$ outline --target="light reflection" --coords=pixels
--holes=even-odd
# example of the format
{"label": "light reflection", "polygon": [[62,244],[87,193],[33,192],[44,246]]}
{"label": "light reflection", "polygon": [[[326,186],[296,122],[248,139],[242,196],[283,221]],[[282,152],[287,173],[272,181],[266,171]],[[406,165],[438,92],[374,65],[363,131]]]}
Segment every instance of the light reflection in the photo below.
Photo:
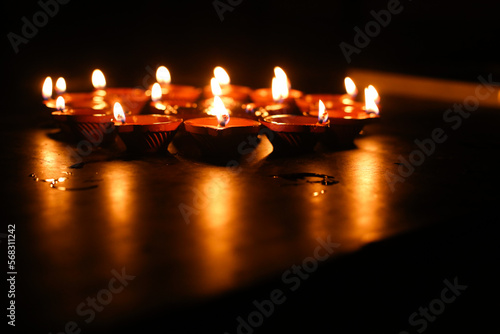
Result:
{"label": "light reflection", "polygon": [[[371,151],[359,149],[354,152],[351,152],[352,166],[347,174],[351,197],[349,202],[352,203],[352,207],[348,210],[352,224],[352,229],[351,233],[354,238],[364,243],[374,241],[380,239],[388,230],[385,225],[387,221],[384,208],[387,202],[385,196],[386,192],[384,188],[386,186],[383,171],[380,166],[384,166],[380,156],[376,151]],[[371,145],[376,145],[379,143],[373,140]]]}
{"label": "light reflection", "polygon": [[340,183],[329,186],[325,186],[318,184],[303,185],[299,187],[305,187],[302,197],[307,204],[308,210],[304,210],[308,237],[312,246],[317,238],[326,239],[329,235],[333,241],[342,242],[341,251],[349,251],[357,249],[367,243],[378,240],[389,235],[394,232],[387,228],[388,221],[385,208],[387,202],[386,193],[387,187],[382,168],[384,164],[380,154],[374,146],[381,145],[376,141],[369,138],[363,138],[363,146],[372,148],[368,149],[360,148],[353,150],[330,153],[335,155],[335,161],[330,170],[318,169],[318,161],[301,161],[301,169],[331,175]]}
{"label": "light reflection", "polygon": [[136,203],[140,201],[137,199],[136,185],[137,176],[131,171],[118,164],[111,164],[107,166],[106,175],[107,183],[103,186],[107,196],[107,209],[108,219],[107,219],[109,231],[108,235],[107,246],[115,261],[126,264],[130,259],[135,257],[134,254],[135,250],[133,246],[135,244],[134,240],[136,239],[134,234],[136,218]]}
{"label": "light reflection", "polygon": [[203,173],[206,177],[197,183],[197,191],[200,201],[200,212],[196,217],[196,221],[192,223],[192,227],[197,229],[198,233],[203,236],[200,240],[200,250],[203,282],[200,286],[208,291],[214,291],[223,289],[234,285],[236,278],[234,273],[238,264],[237,258],[234,250],[238,242],[237,229],[239,228],[236,209],[238,208],[237,197],[237,193],[229,184],[234,175],[225,168],[211,173]]}

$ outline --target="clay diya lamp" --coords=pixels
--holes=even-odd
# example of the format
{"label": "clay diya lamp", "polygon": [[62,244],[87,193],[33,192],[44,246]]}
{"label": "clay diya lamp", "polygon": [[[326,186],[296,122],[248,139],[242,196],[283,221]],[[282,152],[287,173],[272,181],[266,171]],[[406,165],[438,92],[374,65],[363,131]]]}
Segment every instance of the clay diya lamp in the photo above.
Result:
{"label": "clay diya lamp", "polygon": [[216,96],[214,99],[214,107],[216,116],[197,118],[185,121],[184,125],[185,131],[191,135],[195,140],[203,156],[216,158],[237,157],[241,156],[244,152],[240,152],[240,144],[252,140],[257,140],[257,136],[261,125],[259,122],[248,119],[235,117],[230,118],[228,109],[226,109],[220,97]]}
{"label": "clay diya lamp", "polygon": [[[379,119],[378,108],[374,102],[373,105],[368,105],[364,108],[349,106],[343,106],[329,111],[321,101],[318,110],[310,111],[310,115],[314,117],[321,113],[327,112],[330,121],[330,125],[325,133],[320,138],[322,143],[331,149],[340,149],[354,146],[354,140],[356,137],[362,130],[365,125],[372,123]],[[365,111],[368,106],[369,110]]]}
{"label": "clay diya lamp", "polygon": [[128,88],[124,87],[120,88],[114,88],[106,87],[106,80],[104,74],[98,68],[92,72],[92,84],[94,88],[94,92],[84,93],[70,93],[71,101],[70,106],[75,107],[83,107],[106,111],[106,112],[111,114],[111,106],[117,102],[121,103],[130,114],[139,114],[146,104],[149,98],[146,94],[144,89],[136,88]]}
{"label": "clay diya lamp", "polygon": [[253,103],[248,104],[246,107],[247,112],[252,111],[262,115],[293,114],[301,115],[302,113],[295,100],[299,98],[304,94],[300,91],[296,90],[290,88],[290,83],[284,71],[278,67],[274,68],[275,76],[272,80],[271,88],[262,88],[253,91],[250,96]]}
{"label": "clay diya lamp", "polygon": [[115,137],[114,128],[114,124],[112,120],[113,116],[96,112],[96,110],[89,108],[66,108],[64,104],[64,99],[61,95],[57,100],[57,104],[58,110],[51,113],[53,118],[67,137],[74,140],[86,140],[96,146],[113,142]]}
{"label": "clay diya lamp", "polygon": [[[168,96],[163,94],[164,90],[159,83],[155,83],[149,92],[151,99],[149,106],[150,113],[159,114],[163,114],[180,117],[185,120],[197,117],[200,117],[201,113],[198,108],[196,101],[197,96],[199,96],[200,92],[193,95],[188,99],[179,97],[172,100]],[[184,93],[179,96],[185,96]],[[184,87],[190,87],[189,85]]]}
{"label": "clay diya lamp", "polygon": [[104,101],[110,106],[114,105],[117,102],[121,104],[131,115],[135,115],[140,114],[143,109],[149,100],[149,96],[146,95],[146,90],[138,88],[128,88],[124,87],[118,88],[111,87],[105,89]]}
{"label": "clay diya lamp", "polygon": [[171,84],[171,76],[169,70],[164,66],[158,66],[156,73],[156,79],[157,81],[146,94],[151,97],[150,108],[150,113],[162,113],[182,117],[183,119],[187,119],[200,116],[197,101],[201,94],[202,89],[191,86]]}
{"label": "clay diya lamp", "polygon": [[113,108],[114,110],[114,124],[119,136],[126,146],[128,151],[135,154],[167,152],[169,144],[175,135],[179,126],[183,120],[172,116],[151,114],[143,115],[132,115],[126,116],[120,103],[115,103]]}
{"label": "clay diya lamp", "polygon": [[320,100],[324,103],[327,109],[340,108],[344,106],[351,106],[361,108],[364,106],[364,102],[356,101],[356,97],[358,92],[357,88],[354,82],[351,78],[347,77],[344,80],[346,92],[345,94],[307,94],[296,100],[297,103],[302,112],[306,114],[311,110],[318,110],[319,107],[318,102]]}
{"label": "clay diya lamp", "polygon": [[76,93],[70,93],[66,92],[66,81],[61,77],[56,81],[55,90],[55,98],[52,98],[53,90],[51,77],[47,77],[44,82],[42,89],[42,94],[45,106],[53,111],[57,111],[56,101],[57,97],[62,96],[65,101],[65,106],[69,108],[78,108],[80,109],[85,108],[94,109],[96,113],[110,109],[102,97],[94,100],[95,93],[80,92]]}
{"label": "clay diya lamp", "polygon": [[205,99],[200,102],[200,107],[203,111],[204,114],[211,115],[215,115],[214,112],[215,97],[220,98],[224,104],[226,109],[229,109],[231,114],[236,111],[241,109],[242,101],[237,100],[230,96],[222,96],[222,90],[221,86],[216,78],[212,78],[210,84],[211,90],[210,97]]}
{"label": "clay diya lamp", "polygon": [[262,119],[261,123],[272,131],[272,133],[265,133],[273,146],[273,153],[278,154],[290,155],[310,152],[314,151],[314,147],[318,140],[320,135],[325,133],[329,125],[329,120],[311,116],[289,115],[278,115],[268,116]]}
{"label": "clay diya lamp", "polygon": [[[211,85],[204,87],[204,96],[206,99],[210,99],[217,95],[221,97],[225,103],[226,107],[230,109],[229,101],[224,99],[224,97],[233,100],[237,103],[243,103],[248,101],[250,92],[253,91],[248,87],[239,85],[235,85],[230,83],[230,78],[228,74],[223,67],[218,66],[213,69],[214,76],[211,80]],[[214,93],[213,81],[215,80],[220,86],[220,92]]]}

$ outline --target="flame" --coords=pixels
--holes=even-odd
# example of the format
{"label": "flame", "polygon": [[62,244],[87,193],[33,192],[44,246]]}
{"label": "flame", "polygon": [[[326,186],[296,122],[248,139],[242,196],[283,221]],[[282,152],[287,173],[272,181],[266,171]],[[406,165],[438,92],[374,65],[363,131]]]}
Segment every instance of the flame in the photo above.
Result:
{"label": "flame", "polygon": [[371,86],[367,88],[366,87],[364,91],[365,93],[365,111],[368,113],[374,113],[378,115],[379,113],[379,109],[377,105],[377,99],[379,99],[379,97],[378,93],[374,87],[370,85]]}
{"label": "flame", "polygon": [[371,93],[374,98],[375,103],[378,105],[380,101],[380,97],[377,91],[373,85],[369,85],[368,88],[372,93]]}
{"label": "flame", "polygon": [[116,121],[120,122],[125,123],[126,119],[125,114],[123,108],[119,102],[115,102],[113,109],[113,112],[115,120]]}
{"label": "flame", "polygon": [[171,82],[171,76],[169,70],[164,66],[159,66],[157,69],[156,73],[156,77],[157,81],[160,85],[169,85]]}
{"label": "flame", "polygon": [[106,81],[104,75],[102,71],[98,69],[95,69],[92,74],[92,83],[93,85],[96,90],[100,90],[105,89],[106,85]]}
{"label": "flame", "polygon": [[152,101],[156,102],[162,99],[162,90],[160,85],[157,81],[157,83],[153,84],[151,92],[151,97]]}
{"label": "flame", "polygon": [[285,72],[279,67],[275,67],[274,70],[275,76],[272,80],[272,94],[274,102],[279,102],[288,97],[289,93],[290,83]]}
{"label": "flame", "polygon": [[325,123],[328,119],[328,113],[322,100],[319,100],[318,120],[318,123],[321,124]]}
{"label": "flame", "polygon": [[220,85],[226,85],[230,84],[230,78],[228,74],[225,70],[225,69],[219,66],[216,66],[213,71],[215,79],[217,80]]}
{"label": "flame", "polygon": [[275,77],[280,78],[285,78],[286,80],[287,76],[284,70],[281,68],[277,66],[274,69]]}
{"label": "flame", "polygon": [[274,69],[275,77],[286,82],[289,91],[291,88],[291,83],[283,69],[277,66]]}
{"label": "flame", "polygon": [[222,127],[226,126],[228,124],[230,117],[229,118],[229,113],[224,104],[222,100],[219,96],[214,96],[214,101],[213,114],[216,115],[218,123],[219,126]]}
{"label": "flame", "polygon": [[222,90],[218,81],[216,78],[212,78],[211,81],[211,87],[212,93],[214,96],[218,96],[222,95]]}
{"label": "flame", "polygon": [[50,76],[48,76],[45,80],[42,87],[42,95],[44,100],[47,100],[51,98],[52,94],[52,80]]}
{"label": "flame", "polygon": [[56,109],[59,111],[63,111],[65,108],[65,101],[64,97],[60,96],[56,99]]}
{"label": "flame", "polygon": [[67,87],[66,86],[66,82],[64,78],[63,77],[59,77],[56,82],[55,86],[56,94],[60,95],[64,93],[65,93]]}
{"label": "flame", "polygon": [[358,92],[358,91],[354,82],[350,77],[346,77],[344,80],[344,83],[347,94],[353,99],[357,96]]}

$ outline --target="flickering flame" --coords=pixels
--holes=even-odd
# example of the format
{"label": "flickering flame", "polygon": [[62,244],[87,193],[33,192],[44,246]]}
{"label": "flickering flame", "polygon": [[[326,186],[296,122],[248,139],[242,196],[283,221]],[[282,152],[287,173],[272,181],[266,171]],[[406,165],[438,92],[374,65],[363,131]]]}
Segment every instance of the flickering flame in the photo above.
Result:
{"label": "flickering flame", "polygon": [[275,76],[272,80],[272,94],[274,102],[279,102],[288,97],[289,93],[290,83],[285,72],[279,67],[275,67],[274,70]]}
{"label": "flickering flame", "polygon": [[368,88],[372,93],[371,93],[374,98],[375,103],[378,105],[380,101],[380,97],[377,91],[373,85],[369,85]]}
{"label": "flickering flame", "polygon": [[374,113],[378,115],[379,113],[379,109],[377,105],[377,101],[379,97],[378,93],[374,87],[370,85],[371,86],[367,88],[366,87],[364,91],[365,93],[365,111],[368,113]]}
{"label": "flickering flame", "polygon": [[116,121],[120,122],[125,123],[126,119],[125,114],[123,108],[119,102],[115,102],[113,109],[113,112],[115,120]]}
{"label": "flickering flame", "polygon": [[358,91],[354,82],[350,77],[346,77],[344,80],[344,83],[347,94],[353,99],[357,96],[358,92]]}
{"label": "flickering flame", "polygon": [[225,70],[225,69],[219,66],[216,66],[213,71],[215,79],[217,80],[220,85],[226,85],[230,84],[230,78],[228,74]]}
{"label": "flickering flame", "polygon": [[151,96],[152,101],[156,102],[162,99],[162,89],[159,83],[158,82],[152,85]]}
{"label": "flickering flame", "polygon": [[156,74],[156,78],[157,82],[161,85],[169,85],[171,82],[171,76],[169,70],[164,66],[159,66],[157,69]]}
{"label": "flickering flame", "polygon": [[63,111],[65,108],[65,101],[64,97],[60,96],[56,99],[56,110],[61,111]]}
{"label": "flickering flame", "polygon": [[328,113],[322,100],[319,100],[318,120],[318,123],[321,124],[325,123],[328,119]]}
{"label": "flickering flame", "polygon": [[52,80],[50,76],[48,76],[45,80],[42,87],[42,95],[44,100],[47,100],[51,98],[52,94]]}
{"label": "flickering flame", "polygon": [[222,127],[226,126],[228,124],[230,117],[229,118],[229,113],[224,104],[222,100],[219,96],[214,96],[214,99],[213,114],[217,117],[218,125]]}
{"label": "flickering flame", "polygon": [[292,89],[291,88],[291,83],[286,74],[284,70],[277,66],[274,69],[275,77],[286,82],[288,90]]}
{"label": "flickering flame", "polygon": [[66,86],[66,82],[64,78],[63,77],[59,77],[56,82],[55,86],[56,94],[60,95],[64,93],[65,93],[67,87]]}
{"label": "flickering flame", "polygon": [[100,90],[105,89],[106,85],[106,81],[104,75],[102,71],[98,69],[95,69],[92,74],[92,83],[93,85],[96,90]]}
{"label": "flickering flame", "polygon": [[222,90],[220,85],[217,79],[216,78],[212,78],[211,81],[211,87],[212,93],[214,96],[218,96],[222,95]]}

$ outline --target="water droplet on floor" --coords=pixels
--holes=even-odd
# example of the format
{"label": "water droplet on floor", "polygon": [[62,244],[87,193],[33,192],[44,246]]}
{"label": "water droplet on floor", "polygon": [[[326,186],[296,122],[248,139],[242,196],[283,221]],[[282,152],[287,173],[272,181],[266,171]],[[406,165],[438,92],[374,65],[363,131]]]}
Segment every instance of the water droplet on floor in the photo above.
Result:
{"label": "water droplet on floor", "polygon": [[313,173],[293,173],[289,174],[272,175],[273,179],[283,180],[282,185],[297,185],[310,183],[313,184],[317,183],[328,186],[333,185],[339,183],[339,181],[334,180],[334,177],[329,175]]}

